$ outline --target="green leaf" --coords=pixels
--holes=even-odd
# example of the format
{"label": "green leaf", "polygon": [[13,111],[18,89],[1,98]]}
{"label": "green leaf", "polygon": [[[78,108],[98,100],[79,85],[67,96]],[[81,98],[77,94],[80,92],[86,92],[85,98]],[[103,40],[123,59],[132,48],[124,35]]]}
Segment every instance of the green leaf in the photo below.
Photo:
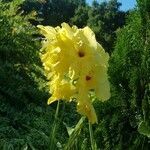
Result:
{"label": "green leaf", "polygon": [[143,121],[139,124],[138,129],[138,131],[139,133],[144,135],[148,137],[149,139],[150,137],[150,127],[147,122]]}
{"label": "green leaf", "polygon": [[74,145],[78,138],[82,127],[83,125],[83,123],[85,119],[85,117],[81,117],[81,118],[77,124],[76,124],[75,128],[69,128],[66,126],[68,134],[69,134],[69,138],[67,143],[65,145],[64,150],[69,150],[69,148],[74,147]]}

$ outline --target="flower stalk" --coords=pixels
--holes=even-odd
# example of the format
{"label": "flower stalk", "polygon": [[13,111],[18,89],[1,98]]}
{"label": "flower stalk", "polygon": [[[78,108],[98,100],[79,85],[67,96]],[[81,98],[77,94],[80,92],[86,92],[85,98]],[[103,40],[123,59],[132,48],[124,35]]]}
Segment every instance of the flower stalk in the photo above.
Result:
{"label": "flower stalk", "polygon": [[50,134],[50,143],[49,148],[50,150],[54,150],[56,148],[55,139],[56,132],[58,125],[58,118],[60,103],[60,101],[58,101],[57,104],[56,113],[55,111],[54,121],[52,126],[52,130]]}
{"label": "flower stalk", "polygon": [[90,136],[91,148],[93,150],[97,150],[97,147],[94,139],[92,125],[90,121],[89,122],[89,132]]}

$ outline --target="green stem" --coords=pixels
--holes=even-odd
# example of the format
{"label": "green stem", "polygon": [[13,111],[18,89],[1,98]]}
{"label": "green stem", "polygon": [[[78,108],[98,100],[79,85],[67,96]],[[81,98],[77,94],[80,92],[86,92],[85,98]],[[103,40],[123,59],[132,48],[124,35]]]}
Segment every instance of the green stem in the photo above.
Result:
{"label": "green stem", "polygon": [[56,131],[57,127],[57,123],[59,110],[60,102],[58,101],[56,110],[54,118],[54,121],[52,126],[52,130],[50,134],[50,141],[49,150],[53,150],[56,149],[55,140]]}
{"label": "green stem", "polygon": [[56,110],[55,115],[55,120],[54,121],[56,121],[56,118],[57,120],[59,110],[60,102],[58,101]]}
{"label": "green stem", "polygon": [[89,128],[90,138],[91,146],[92,150],[96,150],[96,147],[93,134],[92,125],[89,120]]}

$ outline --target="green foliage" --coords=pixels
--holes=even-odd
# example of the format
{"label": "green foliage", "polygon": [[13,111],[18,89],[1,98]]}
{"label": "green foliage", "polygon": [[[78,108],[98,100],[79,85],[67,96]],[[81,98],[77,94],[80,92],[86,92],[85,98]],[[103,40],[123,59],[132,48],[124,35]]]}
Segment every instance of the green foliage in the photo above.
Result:
{"label": "green foliage", "polygon": [[150,56],[150,43],[149,45],[150,21],[149,14],[146,10],[147,5],[145,5],[144,1],[140,1],[139,5],[139,9],[131,13],[127,21],[127,25],[122,29],[118,29],[117,34],[117,39],[114,52],[111,55],[109,72],[112,89],[111,87],[111,91],[112,95],[111,100],[103,104],[99,104],[98,108],[102,109],[99,114],[101,114],[101,121],[97,130],[96,128],[96,135],[104,138],[102,138],[96,141],[100,143],[101,149],[137,149],[144,150],[150,148],[149,139],[150,115],[150,105],[149,101],[150,97],[150,90],[149,86],[150,82],[150,64],[149,60]]}
{"label": "green foliage", "polygon": [[76,9],[79,5],[85,5],[85,0],[75,0],[77,1],[71,0],[39,0],[27,0],[22,6],[22,8],[26,14],[29,12],[33,11],[33,10],[37,12],[37,16],[41,19],[39,23],[45,25],[50,25],[55,26],[59,25],[63,22],[69,22],[70,18],[73,17]]}
{"label": "green foliage", "polygon": [[71,19],[71,23],[79,27],[80,28],[81,28],[87,25],[87,21],[89,17],[88,14],[89,8],[90,10],[89,6],[83,6],[82,5],[78,6],[79,7],[75,10],[75,14]]}
{"label": "green foliage", "polygon": [[5,150],[12,149],[19,150],[26,146],[30,149],[37,148],[46,149],[48,141],[50,119],[51,117],[50,113],[51,109],[46,107],[45,104],[48,97],[46,90],[45,83],[45,79],[42,72],[40,61],[38,56],[39,42],[35,41],[34,35],[38,33],[35,28],[28,22],[28,19],[35,17],[31,14],[27,16],[23,16],[19,10],[19,6],[23,2],[16,0],[10,3],[4,3],[0,0],[0,39],[1,43],[0,48],[0,148]]}

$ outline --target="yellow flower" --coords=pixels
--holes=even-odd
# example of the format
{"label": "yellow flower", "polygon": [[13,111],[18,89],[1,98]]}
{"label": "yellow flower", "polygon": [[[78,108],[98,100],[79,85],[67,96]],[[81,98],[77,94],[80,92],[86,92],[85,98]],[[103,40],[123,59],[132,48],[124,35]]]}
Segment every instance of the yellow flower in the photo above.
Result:
{"label": "yellow flower", "polygon": [[84,29],[79,29],[75,26],[71,27],[66,23],[62,23],[61,27],[55,27],[55,28],[48,26],[44,26],[40,25],[37,27],[41,29],[41,33],[45,36],[45,40],[43,41],[43,45],[40,56],[45,70],[45,73],[49,81],[50,92],[53,96],[48,99],[48,105],[55,101],[60,99],[69,100],[76,99],[77,105],[77,111],[81,114],[87,116],[91,123],[97,122],[97,117],[94,109],[92,103],[92,101],[89,95],[90,91],[93,90],[98,98],[102,101],[109,99],[110,95],[110,89],[109,85],[107,72],[109,56],[104,50],[100,44],[96,41],[95,36],[92,30],[88,27],[82,28]]}

